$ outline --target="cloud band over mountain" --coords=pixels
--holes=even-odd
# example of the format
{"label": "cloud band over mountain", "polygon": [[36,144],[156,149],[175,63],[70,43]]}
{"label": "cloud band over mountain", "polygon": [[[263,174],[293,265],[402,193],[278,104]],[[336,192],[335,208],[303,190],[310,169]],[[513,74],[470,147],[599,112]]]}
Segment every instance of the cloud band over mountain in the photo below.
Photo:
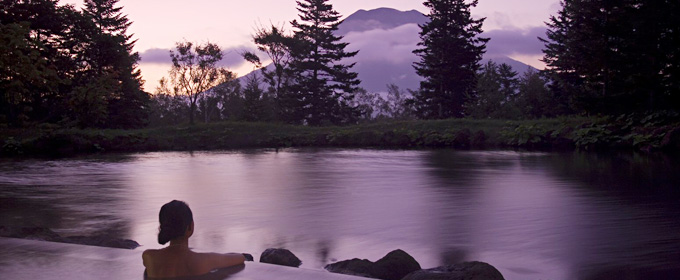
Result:
{"label": "cloud band over mountain", "polygon": [[[422,77],[417,76],[412,64],[420,59],[412,51],[418,48],[420,25],[427,21],[427,17],[417,11],[410,11],[406,12],[385,8],[368,11],[362,10],[348,17],[340,26],[339,35],[344,35],[344,41],[349,43],[347,51],[360,51],[354,58],[348,59],[345,63],[357,63],[353,69],[357,72],[362,82],[361,86],[372,92],[386,91],[386,84],[395,84],[402,88],[416,89]],[[508,63],[518,72],[524,72],[529,66],[521,62],[514,60],[508,57],[530,57],[534,61],[542,55],[543,44],[539,41],[537,37],[545,37],[546,27],[537,27],[522,29],[510,27],[505,29],[498,29],[485,32],[481,36],[492,38],[487,45],[487,50],[482,63],[487,60],[491,59],[499,63]],[[230,69],[234,69],[247,64],[240,54],[245,50],[255,51],[254,46],[239,46],[225,49],[225,57],[219,65]],[[141,53],[141,63],[149,65],[171,65],[169,49],[161,49],[155,48]]]}
{"label": "cloud band over mountain", "polygon": [[547,29],[546,27],[533,27],[535,28],[524,29],[494,30],[483,33],[482,35],[491,39],[487,45],[487,56],[509,56],[518,54],[523,55],[542,55],[543,44],[537,37],[545,37]]}
{"label": "cloud band over mountain", "polygon": [[[240,47],[236,47],[223,49],[224,57],[217,65],[223,67],[232,68],[237,67],[242,65],[247,62],[241,57],[241,53],[245,51],[255,51],[255,49],[251,47],[246,47],[242,46]],[[141,60],[140,63],[147,64],[164,64],[168,65],[172,64],[170,56],[170,49],[154,48],[140,53]]]}

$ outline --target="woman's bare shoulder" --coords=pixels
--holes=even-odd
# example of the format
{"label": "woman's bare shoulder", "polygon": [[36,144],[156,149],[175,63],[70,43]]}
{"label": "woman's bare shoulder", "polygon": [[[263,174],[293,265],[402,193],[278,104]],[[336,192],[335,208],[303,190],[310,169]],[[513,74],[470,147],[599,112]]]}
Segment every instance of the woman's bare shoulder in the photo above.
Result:
{"label": "woman's bare shoulder", "polygon": [[157,262],[157,258],[162,258],[162,249],[146,249],[142,254],[143,264],[147,267],[153,262]]}
{"label": "woman's bare shoulder", "polygon": [[158,254],[161,251],[158,249],[148,249],[144,251],[143,250],[142,256],[143,258],[152,257]]}

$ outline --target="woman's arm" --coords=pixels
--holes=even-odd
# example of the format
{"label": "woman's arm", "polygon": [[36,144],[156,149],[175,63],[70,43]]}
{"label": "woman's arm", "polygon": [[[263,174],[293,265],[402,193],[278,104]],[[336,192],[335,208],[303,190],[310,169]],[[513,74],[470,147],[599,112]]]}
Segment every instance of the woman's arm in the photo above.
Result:
{"label": "woman's arm", "polygon": [[205,264],[205,268],[206,268],[208,272],[216,269],[228,267],[243,264],[246,260],[244,254],[232,253],[225,254],[211,253],[202,253],[202,259],[201,263]]}

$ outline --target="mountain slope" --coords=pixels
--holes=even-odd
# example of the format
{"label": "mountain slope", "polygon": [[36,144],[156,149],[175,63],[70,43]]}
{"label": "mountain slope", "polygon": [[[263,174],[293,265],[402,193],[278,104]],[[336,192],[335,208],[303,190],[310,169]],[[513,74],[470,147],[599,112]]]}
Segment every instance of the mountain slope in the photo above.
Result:
{"label": "mountain slope", "polygon": [[362,9],[347,17],[339,27],[336,35],[344,36],[351,32],[362,32],[377,29],[392,29],[407,24],[425,24],[429,19],[424,15],[416,10],[404,11],[404,12],[389,8],[380,8],[368,11]]}
{"label": "mountain slope", "polygon": [[[347,49],[351,51],[359,50],[359,54],[345,63],[356,63],[354,70],[362,81],[361,86],[370,92],[385,92],[388,84],[394,84],[403,89],[417,89],[422,78],[417,75],[412,64],[420,58],[411,52],[418,47],[420,29],[419,25],[427,22],[428,18],[418,11],[400,11],[389,8],[381,8],[373,10],[360,10],[346,18],[340,25],[337,34],[345,37],[343,41],[350,43]],[[506,63],[519,73],[525,72],[530,66],[505,56],[484,57],[482,64],[491,59],[498,63]]]}

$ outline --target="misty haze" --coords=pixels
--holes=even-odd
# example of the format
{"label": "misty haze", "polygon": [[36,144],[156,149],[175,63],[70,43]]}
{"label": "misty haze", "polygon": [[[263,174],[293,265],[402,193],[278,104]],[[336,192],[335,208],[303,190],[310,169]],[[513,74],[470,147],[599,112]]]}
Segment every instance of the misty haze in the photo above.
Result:
{"label": "misty haze", "polygon": [[587,1],[583,0],[259,0],[255,1],[1,0],[0,5],[0,255],[0,279],[353,279],[416,280],[439,279],[497,280],[544,279],[680,279],[680,59],[680,0]]}

